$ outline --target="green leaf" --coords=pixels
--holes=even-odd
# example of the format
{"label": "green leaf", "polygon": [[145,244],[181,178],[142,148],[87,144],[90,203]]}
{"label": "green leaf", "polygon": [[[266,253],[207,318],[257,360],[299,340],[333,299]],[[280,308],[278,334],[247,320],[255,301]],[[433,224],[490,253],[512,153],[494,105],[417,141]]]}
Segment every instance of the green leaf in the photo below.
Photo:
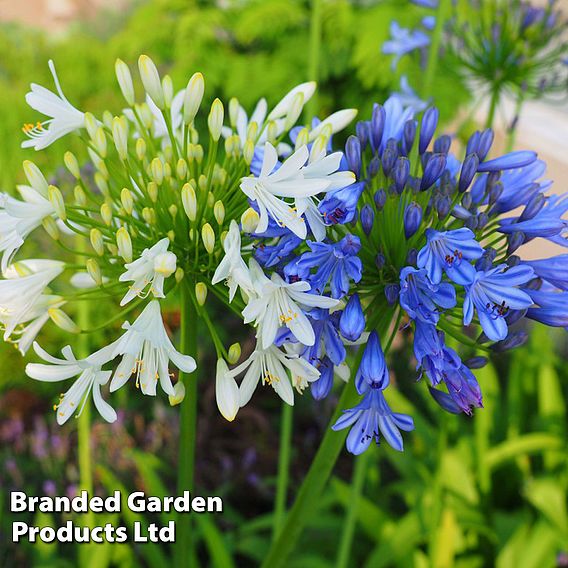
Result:
{"label": "green leaf", "polygon": [[522,455],[537,453],[549,450],[559,450],[565,448],[565,442],[556,436],[544,433],[531,433],[512,440],[506,441],[488,450],[485,455],[485,462],[487,467],[492,470],[496,469],[508,461]]}
{"label": "green leaf", "polygon": [[215,524],[214,517],[206,515],[201,515],[197,514],[195,517],[197,526],[199,527],[209,554],[209,560],[208,565],[217,568],[234,568],[235,565],[222,534]]}

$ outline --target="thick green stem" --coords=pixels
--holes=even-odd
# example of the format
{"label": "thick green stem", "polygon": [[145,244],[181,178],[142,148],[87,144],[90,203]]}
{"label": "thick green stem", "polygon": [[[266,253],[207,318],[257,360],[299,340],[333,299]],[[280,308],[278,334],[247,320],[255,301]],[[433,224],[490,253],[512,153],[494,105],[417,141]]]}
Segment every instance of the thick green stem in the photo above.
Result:
{"label": "thick green stem", "polygon": [[346,430],[338,432],[331,430],[331,425],[335,423],[341,412],[346,408],[352,407],[357,401],[359,397],[354,385],[354,381],[352,380],[345,385],[334,414],[326,431],[324,437],[307,475],[300,489],[295,502],[287,516],[279,537],[272,545],[263,563],[261,568],[277,568],[287,565],[287,558],[294,549],[297,541],[307,523],[316,510],[320,501],[320,497],[342,448],[347,434]]}
{"label": "thick green stem", "polygon": [[436,24],[432,34],[426,70],[425,72],[423,86],[421,92],[422,98],[425,100],[432,96],[432,89],[435,77],[439,59],[439,52],[444,26],[448,16],[451,4],[451,0],[440,0],[436,15]]}
{"label": "thick green stem", "polygon": [[283,402],[281,418],[281,424],[278,470],[275,504],[273,531],[273,541],[279,536],[285,518],[289,476],[290,455],[292,436],[293,414],[293,407]]}
{"label": "thick green stem", "polygon": [[497,87],[492,90],[489,110],[486,122],[486,128],[492,128],[494,122],[498,101],[499,103],[499,90]]}
{"label": "thick green stem", "polygon": [[[197,376],[195,371],[191,376],[180,372],[180,379],[185,383],[185,397],[181,404],[180,419],[178,472],[177,493],[181,496],[185,490],[194,491],[194,476],[197,414]],[[180,352],[194,356],[197,361],[197,316],[194,304],[191,297],[192,289],[192,283],[188,282],[181,287],[181,329]],[[190,514],[179,515],[176,529],[175,558],[175,566],[179,568],[192,568],[196,567],[195,554],[195,543]]]}
{"label": "thick green stem", "polygon": [[356,457],[350,498],[347,511],[347,516],[344,522],[342,532],[336,565],[337,568],[348,568],[350,564],[349,560],[355,529],[360,499],[362,494],[370,451],[368,450],[361,455]]}
{"label": "thick green stem", "polygon": [[[310,26],[309,45],[308,74],[308,80],[313,81],[318,81],[319,77],[319,69],[322,23],[322,4],[321,0],[311,0],[312,7],[311,12]],[[310,120],[317,113],[317,89],[308,103],[306,109],[306,115]]]}

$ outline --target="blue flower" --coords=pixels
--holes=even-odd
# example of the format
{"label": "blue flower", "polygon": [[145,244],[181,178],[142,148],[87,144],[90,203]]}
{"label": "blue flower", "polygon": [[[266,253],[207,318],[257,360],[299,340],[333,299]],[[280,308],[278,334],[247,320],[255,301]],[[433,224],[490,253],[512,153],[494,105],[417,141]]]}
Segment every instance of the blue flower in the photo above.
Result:
{"label": "blue flower", "polygon": [[314,346],[307,346],[302,355],[309,363],[315,366],[322,362],[326,355],[332,361],[334,365],[340,365],[345,359],[346,355],[346,351],[338,331],[340,312],[329,313],[329,310],[316,308],[307,313],[314,332],[315,338]]}
{"label": "blue flower", "polygon": [[398,100],[403,108],[410,109],[415,113],[421,112],[427,108],[428,102],[423,101],[412,88],[409,83],[406,75],[402,75],[400,79],[400,91],[392,93],[391,97]]}
{"label": "blue flower", "polygon": [[254,255],[256,260],[263,266],[267,267],[273,267],[278,265],[289,258],[297,247],[304,241],[291,232],[290,233],[280,238],[276,244],[270,245],[262,243],[256,247]]}
{"label": "blue flower", "polygon": [[323,217],[326,224],[331,225],[348,223],[354,219],[357,209],[357,204],[360,196],[365,188],[365,182],[360,182],[341,189],[329,191],[319,205],[319,210]]}
{"label": "blue flower", "polygon": [[427,243],[419,252],[417,262],[419,268],[425,268],[431,281],[436,284],[441,282],[443,270],[453,282],[463,285],[471,282],[476,271],[469,261],[478,259],[483,255],[483,249],[475,239],[475,235],[470,229],[462,228],[455,230],[440,232],[430,228],[426,230]]}
{"label": "blue flower", "polygon": [[384,389],[389,383],[389,373],[378,335],[376,331],[372,331],[369,336],[355,379],[357,391],[361,394],[365,392],[371,387]]}
{"label": "blue flower", "polygon": [[384,43],[382,47],[382,53],[389,55],[394,55],[391,65],[391,69],[395,70],[398,63],[401,57],[417,49],[422,49],[426,47],[430,44],[430,39],[427,34],[420,30],[412,30],[405,28],[401,28],[397,21],[392,21],[390,27],[390,32],[391,38]]}
{"label": "blue flower", "polygon": [[475,377],[469,368],[462,363],[457,369],[449,369],[445,377],[445,383],[448,390],[447,394],[438,389],[430,388],[430,392],[438,404],[447,411],[454,413],[458,413],[462,412],[471,415],[471,407],[483,407],[482,394],[478,383]]}
{"label": "blue flower", "polygon": [[531,164],[537,160],[537,154],[532,151],[514,151],[497,158],[482,162],[478,167],[478,172],[490,172],[521,168],[522,168]]}
{"label": "blue flower", "polygon": [[430,280],[425,269],[416,269],[412,267],[404,267],[400,273],[400,303],[411,319],[419,319],[427,323],[431,323],[436,324],[439,319],[439,311],[437,306],[446,309],[453,308],[456,304],[456,295],[454,287],[449,283],[445,283],[433,284]]}
{"label": "blue flower", "polygon": [[568,327],[568,292],[564,291],[550,290],[535,290],[527,289],[526,291],[538,307],[533,307],[527,310],[527,317],[544,324],[555,327]]}
{"label": "blue flower", "polygon": [[476,272],[473,282],[466,289],[466,294],[463,308],[464,312],[463,321],[465,325],[470,325],[476,308],[480,324],[487,337],[495,342],[506,338],[508,331],[508,327],[505,317],[511,309],[518,310],[530,307],[533,303],[531,297],[524,291],[516,287],[523,284],[534,278],[534,272],[529,266],[521,265],[510,268],[506,265],[502,264],[490,270]]}
{"label": "blue flower", "polygon": [[333,385],[334,371],[334,366],[331,360],[326,356],[316,366],[320,373],[320,376],[317,380],[310,383],[310,390],[312,395],[315,400],[322,400],[327,397],[330,392]]}
{"label": "blue flower", "polygon": [[562,290],[568,291],[568,254],[563,254],[551,258],[535,260],[525,261],[522,263],[531,267],[537,276],[545,280],[554,286]]}
{"label": "blue flower", "polygon": [[353,294],[350,298],[340,317],[339,324],[339,328],[342,336],[349,341],[356,341],[359,339],[365,328],[365,319],[358,294]]}
{"label": "blue flower", "polygon": [[379,445],[381,434],[390,446],[397,451],[403,451],[403,440],[399,430],[410,431],[414,430],[414,422],[410,416],[392,412],[385,399],[381,387],[375,384],[367,392],[359,404],[353,408],[345,410],[343,414],[331,428],[336,431],[352,426],[346,440],[346,446],[348,451],[356,455],[363,453],[370,445],[373,440]]}
{"label": "blue flower", "polygon": [[356,256],[361,247],[360,239],[356,236],[348,235],[337,243],[307,242],[311,251],[303,254],[297,264],[298,268],[311,270],[315,268],[316,272],[308,278],[314,291],[319,294],[323,293],[327,284],[330,283],[332,297],[338,299],[343,297],[349,292],[350,281],[359,282],[362,275],[362,264],[360,259]]}

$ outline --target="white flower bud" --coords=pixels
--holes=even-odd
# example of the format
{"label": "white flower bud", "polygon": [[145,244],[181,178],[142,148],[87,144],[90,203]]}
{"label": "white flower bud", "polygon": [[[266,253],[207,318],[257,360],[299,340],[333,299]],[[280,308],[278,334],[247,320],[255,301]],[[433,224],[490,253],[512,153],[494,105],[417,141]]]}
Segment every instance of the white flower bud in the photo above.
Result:
{"label": "white flower bud", "polygon": [[178,284],[183,280],[184,276],[184,270],[180,267],[179,266],[176,270],[174,277],[175,279]]}
{"label": "white flower bud", "polygon": [[188,125],[193,122],[201,104],[204,91],[204,79],[202,73],[195,73],[190,79],[186,88],[184,99],[184,122]]}
{"label": "white flower bud", "polygon": [[240,108],[239,102],[237,98],[232,97],[229,102],[228,108],[229,112],[229,119],[231,127],[235,129],[237,124]]}
{"label": "white flower bud", "polygon": [[195,294],[197,302],[199,306],[204,306],[207,296],[207,291],[208,293],[207,286],[202,282],[198,282],[195,286]]}
{"label": "white flower bud", "polygon": [[254,156],[255,149],[255,145],[254,144],[251,140],[247,140],[244,145],[243,150],[243,156],[245,161],[247,165],[250,165]]}
{"label": "white flower bud", "polygon": [[104,253],[104,245],[102,233],[99,229],[93,228],[90,232],[90,241],[93,248],[98,256],[102,256]]}
{"label": "white flower bud", "polygon": [[199,144],[194,145],[194,156],[197,163],[199,164],[203,161],[204,153],[203,147]]}
{"label": "white flower bud", "polygon": [[176,272],[177,264],[177,257],[172,251],[168,251],[157,255],[154,260],[154,271],[159,274],[166,278],[170,276]]}
{"label": "white flower bud", "polygon": [[96,285],[99,286],[102,284],[102,276],[100,267],[98,263],[95,259],[88,259],[86,263],[86,268],[87,272]]}
{"label": "white flower bud", "polygon": [[184,400],[186,391],[185,388],[184,383],[178,380],[178,381],[174,386],[174,392],[172,395],[168,395],[168,399],[171,406],[175,406],[180,404]]}
{"label": "white flower bud", "polygon": [[172,80],[169,75],[165,75],[162,81],[162,87],[164,95],[165,106],[167,109],[171,108],[172,101],[174,96],[174,88]]}
{"label": "white flower bud", "polygon": [[117,59],[115,63],[115,72],[122,93],[128,105],[133,106],[135,102],[135,95],[132,77],[128,65],[120,59]]}
{"label": "white flower bud", "polygon": [[241,348],[240,343],[237,342],[232,344],[229,348],[228,353],[228,360],[229,364],[233,365],[237,363],[239,360],[241,356]]}
{"label": "white flower bud", "polygon": [[213,207],[215,202],[215,198],[212,192],[208,192],[207,201],[207,206],[208,208],[212,208]]}
{"label": "white flower bud", "polygon": [[62,220],[66,220],[66,213],[64,201],[61,192],[56,186],[50,185],[48,188],[48,197],[50,202],[54,209],[57,216]]}
{"label": "white flower bud", "polygon": [[93,143],[100,157],[104,159],[107,155],[107,139],[103,127],[98,127],[96,131],[93,139]]}
{"label": "white flower bud", "polygon": [[214,141],[218,141],[220,137],[223,124],[224,114],[224,110],[222,102],[217,98],[213,102],[211,108],[208,118],[208,126],[211,136]]}
{"label": "white flower bud", "polygon": [[78,334],[81,330],[72,320],[68,315],[59,308],[48,308],[48,314],[50,318],[57,326],[66,331],[70,333]]}
{"label": "white flower bud", "polygon": [[77,185],[74,189],[74,197],[76,205],[80,207],[84,207],[86,205],[87,201],[87,197],[85,192],[81,186]]}
{"label": "white flower bud", "polygon": [[120,158],[124,162],[128,156],[128,124],[125,116],[120,117],[114,117],[112,124],[112,132],[114,143]]}
{"label": "white flower bud", "polygon": [[118,254],[123,258],[126,263],[132,262],[133,253],[132,246],[132,241],[130,235],[125,227],[120,227],[116,233],[116,241],[118,250]]}
{"label": "white flower bud", "polygon": [[316,83],[312,81],[304,83],[297,86],[287,93],[268,115],[268,120],[274,120],[282,117],[288,114],[291,106],[295,97],[298,93],[302,93],[303,97],[303,104],[307,103],[310,99],[315,91],[316,87]]}
{"label": "white flower bud", "polygon": [[94,140],[97,131],[99,127],[99,124],[96,118],[90,112],[86,112],[84,117],[85,125],[86,129],[91,140]]}
{"label": "white flower bud", "polygon": [[295,150],[297,150],[301,148],[302,147],[307,145],[309,141],[309,132],[308,128],[304,127],[298,133],[295,144]]}
{"label": "white flower bud", "polygon": [[253,209],[249,207],[241,216],[241,222],[242,228],[245,233],[254,233],[259,223],[260,219],[258,212]]}
{"label": "white flower bud", "polygon": [[222,225],[225,217],[225,208],[223,202],[219,200],[218,199],[215,203],[213,208],[214,216],[216,220],[219,225]]}
{"label": "white flower bud", "polygon": [[42,219],[42,225],[50,237],[55,241],[59,240],[60,232],[58,227],[53,217],[49,216]]}
{"label": "white flower bud", "polygon": [[147,190],[148,194],[150,198],[153,203],[156,203],[158,198],[158,186],[156,182],[153,181],[148,183]]}
{"label": "white flower bud", "polygon": [[166,234],[170,242],[174,242],[175,238],[175,233],[173,230],[169,230]]}
{"label": "white flower bud", "polygon": [[197,214],[197,201],[195,191],[190,183],[186,183],[183,187],[181,193],[181,198],[183,207],[186,214],[190,221],[195,221]]}
{"label": "white flower bud", "polygon": [[259,125],[254,121],[249,123],[248,128],[247,126],[246,140],[251,140],[255,144],[258,134]]}
{"label": "white flower bud", "polygon": [[220,412],[225,419],[229,421],[233,421],[238,413],[239,407],[239,390],[236,382],[230,373],[226,362],[222,359],[218,359],[216,371],[216,401]]}
{"label": "white flower bud", "polygon": [[153,61],[147,55],[140,55],[138,62],[139,70],[143,85],[146,91],[152,100],[160,110],[164,110],[165,106],[165,101],[164,94],[158,71]]}
{"label": "white flower bud", "polygon": [[168,211],[173,219],[175,219],[177,215],[178,211],[178,209],[177,205],[173,204],[172,204],[168,207]]}
{"label": "white flower bud", "polygon": [[187,176],[188,170],[187,161],[182,158],[180,158],[177,163],[176,166],[176,174],[179,180],[185,180]]}
{"label": "white flower bud", "polygon": [[329,138],[323,135],[321,135],[316,138],[311,147],[309,155],[309,164],[317,161],[326,156],[327,146]]}
{"label": "white flower bud", "polygon": [[96,172],[94,176],[94,179],[95,183],[100,191],[103,195],[107,196],[109,195],[109,191],[107,179],[105,177],[101,172]]}
{"label": "white flower bud", "polygon": [[164,177],[164,169],[162,161],[158,158],[154,158],[151,163],[151,175],[153,179],[158,185],[162,184]]}
{"label": "white flower bud", "polygon": [[73,153],[67,150],[64,155],[64,161],[65,165],[70,173],[77,179],[79,179],[81,175],[80,172],[80,168],[77,159]]}
{"label": "white flower bud", "polygon": [[145,222],[150,225],[154,225],[156,221],[156,217],[155,212],[153,208],[145,207],[142,211],[142,216]]}
{"label": "white flower bud", "polygon": [[25,160],[23,163],[24,172],[29,183],[33,189],[34,189],[43,196],[47,198],[48,192],[48,183],[43,175],[39,169],[33,162],[29,160]]}
{"label": "white flower bud", "polygon": [[134,200],[131,191],[127,188],[123,188],[120,195],[122,207],[127,215],[131,214],[133,210]]}
{"label": "white flower bud", "polygon": [[106,202],[101,205],[100,212],[102,218],[104,223],[109,227],[112,222],[112,216],[113,218],[112,210],[111,206],[107,203]]}
{"label": "white flower bud", "polygon": [[296,123],[302,112],[304,104],[304,96],[302,92],[298,92],[294,97],[291,104],[286,116],[284,130],[290,130]]}
{"label": "white flower bud", "polygon": [[103,123],[105,127],[109,130],[112,130],[112,127],[113,115],[110,111],[106,110],[103,113]]}
{"label": "white flower bud", "polygon": [[147,147],[146,144],[145,140],[143,138],[139,138],[136,142],[136,153],[138,160],[143,161],[143,160],[145,156]]}
{"label": "white flower bud", "polygon": [[272,120],[268,122],[268,123],[266,131],[267,141],[274,145],[278,136],[278,126],[276,122]]}
{"label": "white flower bud", "polygon": [[202,238],[206,251],[210,254],[213,252],[215,244],[215,234],[213,229],[209,223],[205,223],[205,224],[202,228]]}
{"label": "white flower bud", "polygon": [[325,130],[328,126],[331,127],[331,135],[343,129],[354,120],[358,112],[357,109],[344,109],[334,113],[325,119],[314,128],[310,133],[309,140],[312,141]]}

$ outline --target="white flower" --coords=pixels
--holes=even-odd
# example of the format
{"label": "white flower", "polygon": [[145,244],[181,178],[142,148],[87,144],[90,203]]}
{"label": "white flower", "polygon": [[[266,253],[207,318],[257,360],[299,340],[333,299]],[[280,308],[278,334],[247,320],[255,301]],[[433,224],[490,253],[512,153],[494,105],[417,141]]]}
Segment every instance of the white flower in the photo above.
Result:
{"label": "white flower", "polygon": [[239,389],[233,376],[229,370],[227,364],[224,359],[219,359],[217,363],[216,374],[216,400],[219,411],[226,420],[230,421],[234,420],[239,409]]}
{"label": "white flower", "polygon": [[[63,303],[60,297],[44,296],[43,293],[52,280],[61,274],[65,266],[63,262],[39,259],[22,261],[10,266],[5,273],[6,279],[0,281],[0,321],[4,327],[4,340],[6,341],[15,333],[20,336],[19,349],[25,351],[48,318],[47,310],[52,307],[60,307]],[[16,331],[17,326],[29,322],[33,322],[26,329]]]}
{"label": "white flower", "polygon": [[[152,293],[154,297],[161,298],[165,297],[163,291],[164,279],[172,275],[176,270],[177,259],[174,253],[167,251],[169,244],[169,238],[164,238],[149,249],[145,249],[139,258],[133,262],[125,265],[127,270],[118,278],[120,282],[132,281],[133,283],[126,294],[121,301],[119,305],[123,306],[137,296],[144,297]],[[145,289],[150,286],[149,290],[145,293]]]}
{"label": "white flower", "polygon": [[247,370],[239,388],[239,401],[240,407],[245,406],[251,398],[259,382],[271,385],[284,402],[290,405],[294,405],[294,397],[292,384],[288,375],[287,368],[295,377],[302,377],[309,382],[317,380],[320,375],[319,371],[303,359],[293,354],[287,354],[273,345],[264,350],[257,345],[256,349],[247,360],[230,371],[230,375],[234,377]]}
{"label": "white flower", "polygon": [[214,285],[223,280],[226,280],[229,287],[229,300],[232,301],[236,292],[237,286],[249,295],[253,289],[253,286],[248,268],[241,256],[241,239],[239,227],[236,221],[232,220],[227,234],[223,243],[223,247],[225,251],[225,255],[218,266],[214,274],[212,281]]}
{"label": "white flower", "polygon": [[103,418],[109,422],[114,422],[117,418],[116,412],[108,403],[103,400],[100,388],[107,383],[111,375],[111,371],[104,371],[100,368],[112,358],[112,344],[96,352],[84,359],[76,359],[70,346],[66,346],[62,351],[63,359],[51,356],[36,343],[34,343],[34,349],[37,355],[49,364],[39,364],[31,363],[26,366],[26,374],[33,379],[48,382],[55,382],[65,380],[78,375],[77,379],[66,393],[61,398],[59,404],[54,407],[57,412],[57,422],[63,425],[76,411],[79,416],[92,390],[93,399],[95,406]]}
{"label": "white flower", "polygon": [[257,297],[251,297],[247,305],[242,312],[245,324],[254,321],[259,330],[257,335],[261,340],[262,348],[268,349],[275,339],[279,327],[285,325],[293,334],[300,343],[309,346],[313,345],[315,341],[315,336],[312,324],[299,306],[312,307],[331,308],[336,306],[340,301],[328,297],[306,293],[312,288],[308,282],[302,281],[287,283],[277,273],[273,273],[270,280],[266,277],[254,259],[251,259],[251,273]]}
{"label": "white flower", "polygon": [[274,120],[286,116],[290,110],[298,93],[303,93],[303,103],[304,105],[310,100],[314,93],[316,88],[316,82],[310,81],[296,86],[283,97],[270,113],[268,117],[269,120]]}
{"label": "white flower", "polygon": [[55,141],[69,133],[85,126],[84,114],[69,103],[62,91],[55,69],[54,63],[51,59],[48,64],[56,86],[57,94],[37,84],[31,84],[31,91],[25,96],[27,104],[37,111],[51,118],[35,125],[31,124],[24,125],[24,132],[30,139],[22,142],[21,147],[33,147],[37,150],[44,149]]}
{"label": "white flower", "polygon": [[256,202],[259,210],[260,218],[256,233],[263,234],[268,228],[269,214],[281,227],[287,227],[299,237],[304,239],[307,234],[306,224],[300,213],[278,197],[299,198],[311,197],[328,189],[330,182],[326,179],[304,179],[302,168],[306,164],[309,154],[307,147],[303,146],[288,158],[284,162],[279,168],[275,170],[278,160],[278,155],[274,147],[267,142],[264,149],[263,163],[259,177],[245,177],[241,179],[241,189],[248,198]]}
{"label": "white flower", "polygon": [[39,226],[44,218],[54,214],[54,208],[48,199],[30,186],[20,185],[18,189],[23,201],[18,200],[6,194],[0,194],[0,249],[3,253],[1,267],[3,273],[15,254],[23,244],[26,237]]}
{"label": "white flower", "polygon": [[[240,105],[238,106],[237,117],[235,125],[235,132],[229,126],[223,126],[221,131],[222,137],[227,138],[235,134],[236,134],[240,140],[241,148],[244,146],[247,136],[249,125],[254,122],[260,131],[265,120],[267,111],[267,104],[266,99],[261,98],[258,102],[249,120],[245,109]],[[266,141],[266,130],[265,128],[256,144],[258,145]]]}
{"label": "white flower", "polygon": [[168,336],[161,316],[160,305],[157,300],[153,300],[145,308],[135,322],[131,325],[126,321],[122,328],[128,330],[115,343],[112,358],[122,355],[123,357],[113,376],[110,387],[111,393],[123,386],[132,374],[136,374],[136,381],[145,395],[155,395],[158,379],[165,394],[174,395],[174,391],[169,372],[169,361],[173,362],[181,371],[188,373],[193,372],[196,368],[195,360],[190,356],[179,353],[172,344]]}
{"label": "white flower", "polygon": [[315,126],[309,133],[309,140],[312,141],[329,127],[330,134],[333,134],[342,130],[350,123],[351,123],[356,116],[358,112],[356,109],[344,109],[334,113]]}

